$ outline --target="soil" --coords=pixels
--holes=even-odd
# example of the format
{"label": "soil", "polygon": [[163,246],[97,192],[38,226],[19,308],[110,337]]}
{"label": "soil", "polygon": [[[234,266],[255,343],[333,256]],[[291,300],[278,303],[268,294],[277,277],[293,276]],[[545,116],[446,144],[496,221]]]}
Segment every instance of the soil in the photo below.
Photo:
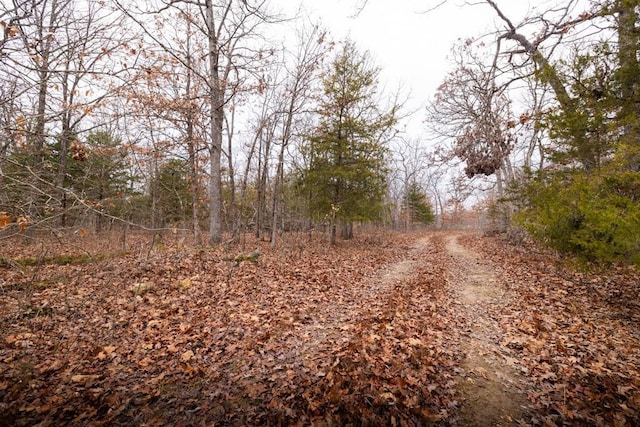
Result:
{"label": "soil", "polygon": [[445,248],[452,259],[449,284],[457,296],[457,303],[463,313],[467,316],[469,327],[461,344],[465,356],[461,373],[464,378],[460,383],[461,406],[460,425],[481,426],[498,426],[513,425],[522,419],[531,408],[521,386],[524,380],[510,364],[500,347],[500,333],[496,317],[512,298],[509,292],[499,286],[490,263],[478,257],[476,253],[458,243],[459,235],[448,235]]}

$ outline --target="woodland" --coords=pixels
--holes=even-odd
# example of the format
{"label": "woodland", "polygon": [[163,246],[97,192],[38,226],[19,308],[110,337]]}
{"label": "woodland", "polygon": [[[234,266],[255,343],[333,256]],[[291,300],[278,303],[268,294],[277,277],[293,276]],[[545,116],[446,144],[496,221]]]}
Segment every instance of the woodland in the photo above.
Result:
{"label": "woodland", "polygon": [[[0,0],[0,425],[564,425],[631,426],[640,424],[640,201],[640,0],[550,0],[530,9],[525,18],[514,22],[497,0],[480,0],[460,7],[488,7],[495,15],[494,30],[458,41],[451,49],[451,67],[434,95],[418,113],[406,108],[407,93],[389,91],[373,55],[349,39],[338,40],[306,15],[288,16],[265,0],[26,0]],[[406,119],[415,113],[424,116],[423,135],[406,134]],[[367,0],[352,3],[353,17],[367,8]]]}

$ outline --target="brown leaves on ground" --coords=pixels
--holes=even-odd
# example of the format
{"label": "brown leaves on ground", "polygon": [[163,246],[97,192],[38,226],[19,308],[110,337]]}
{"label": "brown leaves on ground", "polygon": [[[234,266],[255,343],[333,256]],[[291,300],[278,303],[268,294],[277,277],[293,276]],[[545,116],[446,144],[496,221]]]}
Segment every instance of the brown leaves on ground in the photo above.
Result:
{"label": "brown leaves on ground", "polygon": [[[459,303],[446,280],[454,266],[443,245],[443,233],[426,236],[388,235],[369,236],[328,249],[326,243],[297,237],[274,251],[263,243],[258,263],[224,261],[246,252],[241,248],[144,247],[123,257],[94,257],[94,263],[60,265],[44,264],[16,268],[0,265],[0,425],[347,425],[450,425],[458,421],[462,332],[469,330],[468,319],[458,313]],[[462,240],[496,268],[497,286],[509,287],[514,301],[492,315],[503,329],[496,345],[512,366],[528,377],[529,397],[539,411],[530,422],[545,425],[634,425],[640,418],[638,275],[618,270],[604,274],[574,273],[559,267],[553,256],[506,245],[498,240],[470,236]],[[29,252],[23,247],[12,254]]]}
{"label": "brown leaves on ground", "polygon": [[[50,265],[26,267],[24,272],[4,268],[0,326],[0,424],[184,425],[363,424],[417,425],[450,419],[449,411],[455,407],[452,371],[457,361],[453,350],[446,348],[451,336],[447,322],[449,303],[435,246],[409,250],[414,238],[388,235],[370,237],[329,249],[324,242],[306,242],[272,250],[264,244],[259,263],[224,261],[241,250],[164,248],[84,265]],[[411,275],[383,273],[401,259],[417,264]]]}
{"label": "brown leaves on ground", "polygon": [[503,330],[502,347],[532,383],[528,396],[538,407],[541,415],[536,420],[546,425],[585,425],[630,426],[640,424],[640,275],[636,272],[620,267],[589,273],[578,271],[551,254],[538,251],[532,246],[516,247],[494,239],[467,237],[466,243],[495,263],[497,275],[516,297],[507,311],[495,314]]}

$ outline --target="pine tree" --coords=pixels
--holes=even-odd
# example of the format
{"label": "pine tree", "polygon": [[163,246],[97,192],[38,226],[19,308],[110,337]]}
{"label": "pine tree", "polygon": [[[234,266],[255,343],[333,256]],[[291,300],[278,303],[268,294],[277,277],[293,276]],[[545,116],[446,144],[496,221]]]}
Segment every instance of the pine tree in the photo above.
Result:
{"label": "pine tree", "polygon": [[303,185],[309,198],[312,216],[317,220],[329,221],[331,225],[331,242],[335,245],[336,229],[338,223],[342,224],[342,237],[348,238],[352,237],[354,221],[376,220],[380,217],[384,206],[384,197],[386,190],[386,140],[395,123],[397,104],[385,111],[379,105],[377,92],[379,69],[371,65],[369,55],[358,51],[353,42],[347,41],[331,64],[330,69],[323,82],[323,95],[320,106],[320,122],[307,140],[303,152],[306,156],[307,168],[303,172]]}
{"label": "pine tree", "polygon": [[414,182],[409,184],[406,190],[406,205],[409,215],[410,223],[413,224],[414,222],[422,224],[429,224],[435,221],[435,217],[433,210],[425,193],[416,182]]}

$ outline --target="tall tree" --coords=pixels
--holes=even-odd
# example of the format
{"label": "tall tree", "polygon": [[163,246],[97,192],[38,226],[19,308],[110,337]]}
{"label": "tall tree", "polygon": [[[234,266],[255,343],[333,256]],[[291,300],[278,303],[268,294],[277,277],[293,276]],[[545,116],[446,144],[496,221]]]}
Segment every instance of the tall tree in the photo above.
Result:
{"label": "tall tree", "polygon": [[70,147],[67,161],[68,165],[65,177],[65,188],[70,188],[79,196],[84,204],[80,215],[88,218],[87,207],[95,214],[95,230],[98,234],[103,230],[104,216],[115,214],[115,207],[131,195],[130,189],[135,178],[129,172],[129,160],[121,140],[104,131],[99,131],[88,134],[83,145],[76,141]]}
{"label": "tall tree", "polygon": [[382,108],[377,92],[379,69],[373,66],[368,53],[361,53],[352,41],[346,41],[331,64],[323,83],[323,94],[320,104],[320,122],[308,139],[303,151],[307,157],[307,166],[303,173],[303,181],[310,198],[310,205],[316,219],[329,220],[331,228],[331,243],[335,245],[337,221],[341,222],[343,238],[349,238],[353,235],[353,221],[378,219],[382,213],[386,186],[386,143],[396,121],[398,105]]}
{"label": "tall tree", "polygon": [[282,83],[281,93],[277,107],[279,114],[279,133],[277,141],[279,145],[271,205],[271,245],[275,247],[278,218],[278,198],[284,204],[282,192],[284,181],[285,153],[294,138],[304,132],[305,118],[309,112],[309,99],[312,94],[317,75],[321,68],[323,58],[329,51],[332,45],[326,42],[327,33],[318,26],[315,25],[309,28],[301,28],[298,33],[298,42],[291,67],[286,67],[285,79]]}
{"label": "tall tree", "polygon": [[408,186],[406,189],[405,200],[405,206],[408,223],[407,225],[413,225],[414,223],[425,224],[429,224],[435,221],[435,217],[433,210],[424,190],[419,186],[417,182],[413,181]]}
{"label": "tall tree", "polygon": [[[589,2],[589,9],[581,9],[585,3],[571,0],[559,7],[515,25],[501,10],[493,0],[486,0],[506,26],[498,38],[497,51],[512,60],[509,65],[527,63],[536,69],[535,77],[551,89],[556,101],[547,114],[538,117],[538,125],[548,127],[551,143],[547,150],[556,164],[539,172],[517,190],[521,210],[517,216],[519,223],[535,236],[558,249],[573,252],[591,261],[625,260],[637,263],[640,258],[640,206],[638,202],[640,159],[640,121],[638,117],[640,78],[637,55],[640,45],[638,30],[640,4],[635,0],[607,0]],[[528,26],[537,25],[536,38],[528,38]],[[561,50],[564,58],[554,57]],[[504,47],[516,42],[505,51]]]}
{"label": "tall tree", "polygon": [[[453,49],[456,68],[449,73],[436,92],[434,99],[428,108],[430,125],[434,132],[442,138],[446,144],[454,143],[449,154],[465,162],[464,172],[468,178],[495,175],[495,186],[499,197],[503,197],[505,188],[513,179],[515,173],[510,157],[515,144],[516,135],[526,123],[525,119],[516,121],[513,116],[507,86],[500,86],[496,78],[494,66],[486,61],[486,55],[479,54],[473,50],[477,47],[471,42],[465,42]],[[506,230],[508,219],[507,209],[500,227]]]}
{"label": "tall tree", "polygon": [[[206,143],[208,133],[207,102],[206,66],[202,58],[206,58],[207,43],[200,28],[196,25],[198,18],[198,9],[192,5],[184,5],[184,7],[176,10],[170,15],[159,17],[147,27],[156,29],[153,34],[162,34],[162,40],[157,42],[160,46],[149,45],[145,50],[144,61],[135,71],[136,84],[128,87],[125,92],[130,101],[130,111],[139,116],[148,115],[152,117],[152,121],[140,121],[148,135],[161,132],[168,143],[162,156],[175,157],[184,157],[189,165],[189,180],[192,220],[192,227],[194,242],[199,243],[201,239],[200,221],[203,190],[206,186],[205,174],[203,167],[207,160],[207,155],[203,152],[208,151]],[[154,130],[147,127],[148,123]]]}
{"label": "tall tree", "polygon": [[611,12],[615,18],[615,25],[617,32],[617,57],[619,66],[614,77],[617,88],[616,94],[622,102],[618,114],[618,119],[622,126],[621,146],[618,147],[619,157],[625,164],[627,169],[634,171],[640,171],[640,61],[639,57],[640,51],[640,32],[638,28],[640,24],[640,3],[636,0],[613,0],[607,10]]}
{"label": "tall tree", "polygon": [[[232,99],[242,87],[244,75],[260,66],[266,55],[267,49],[260,48],[256,42],[259,26],[273,19],[267,12],[268,1],[264,0],[243,1],[225,0],[203,0],[199,1],[179,0],[159,0],[150,5],[144,5],[148,11],[159,13],[175,10],[185,11],[193,9],[193,25],[200,30],[206,41],[206,51],[205,58],[208,66],[206,71],[193,70],[207,87],[209,175],[209,244],[218,244],[222,237],[222,172],[221,163],[223,151],[224,122],[226,111]],[[183,66],[190,67],[186,58],[175,51],[162,34],[146,30],[146,35]],[[132,11],[130,7],[116,0],[119,8],[138,22],[142,28],[147,28],[147,24],[142,17],[145,11]]]}
{"label": "tall tree", "polygon": [[509,100],[505,92],[497,87],[494,73],[490,64],[485,64],[480,57],[470,50],[470,45],[466,43],[454,50],[456,61],[456,69],[449,74],[437,90],[434,100],[428,108],[430,122],[434,131],[441,136],[455,139],[453,153],[466,163],[465,172],[470,178],[476,175],[491,175],[505,168],[507,160],[512,148],[510,130],[516,124],[512,120]]}
{"label": "tall tree", "polygon": [[267,13],[267,0],[237,2],[232,0],[226,0],[217,4],[212,0],[205,0],[206,20],[206,32],[208,44],[209,73],[208,77],[209,95],[210,135],[211,139],[209,147],[210,155],[210,217],[209,244],[220,243],[222,230],[221,173],[221,161],[225,107],[237,91],[240,81],[237,74],[239,70],[246,70],[264,57],[264,52],[260,48],[255,54],[246,54],[257,50],[249,45],[241,45],[256,35],[257,27],[271,19]]}
{"label": "tall tree", "polygon": [[[640,70],[637,54],[640,46],[637,28],[639,20],[637,0],[610,0],[591,2],[588,9],[582,2],[571,0],[555,9],[528,19],[517,25],[505,14],[494,0],[486,0],[487,4],[494,9],[505,27],[497,39],[497,55],[509,57],[509,66],[521,67],[520,62],[511,60],[525,54],[524,64],[535,66],[537,78],[551,89],[557,103],[556,117],[561,119],[561,133],[570,128],[571,138],[564,138],[564,143],[577,161],[587,170],[599,169],[603,157],[609,154],[600,135],[593,136],[594,126],[607,117],[599,117],[598,109],[606,108],[605,95],[611,95],[619,101],[612,110],[616,111],[618,136],[607,137],[609,143],[616,139],[625,146],[627,168],[634,170],[640,168],[640,152],[638,140],[640,133],[640,122],[637,118],[639,110]],[[568,73],[563,71],[564,61],[553,59],[553,54],[563,49],[566,53],[567,48],[587,52],[582,58],[578,54]],[[537,26],[535,39],[527,36],[531,26]],[[614,38],[617,46],[612,49],[603,41]],[[580,34],[591,34],[584,46],[580,46],[581,39],[587,37]],[[508,42],[515,42],[517,47],[505,48]],[[617,52],[617,61],[613,60],[613,52]],[[601,40],[597,38],[597,33],[602,33]],[[611,69],[618,70],[611,74]]]}

